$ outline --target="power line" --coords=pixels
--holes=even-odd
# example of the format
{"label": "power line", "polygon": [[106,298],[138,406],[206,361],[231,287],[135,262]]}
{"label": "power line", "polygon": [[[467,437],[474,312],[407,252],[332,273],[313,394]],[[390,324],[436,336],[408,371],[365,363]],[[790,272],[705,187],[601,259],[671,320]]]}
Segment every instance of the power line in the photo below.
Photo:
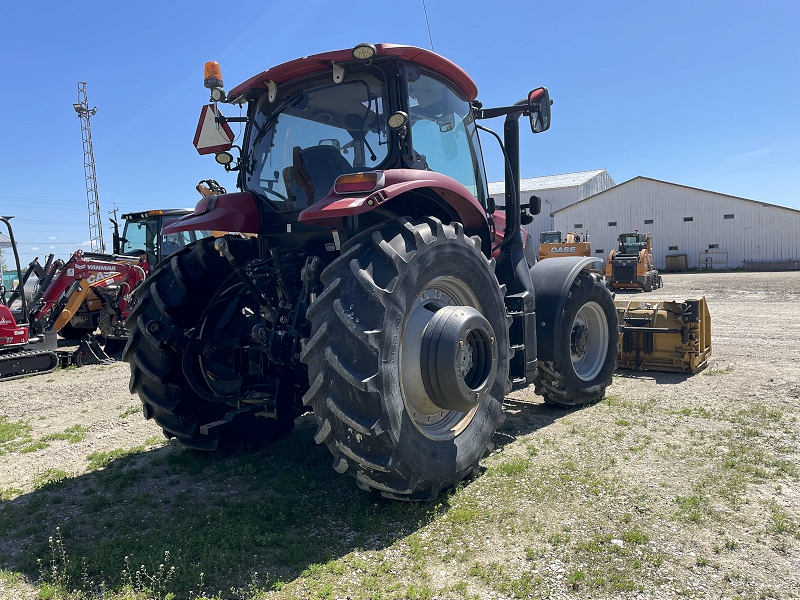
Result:
{"label": "power line", "polygon": [[435,52],[434,47],[432,39],[431,31],[428,16],[426,7],[425,0],[422,0],[423,7],[426,21],[426,23],[429,35],[429,38],[431,46],[431,50]]}

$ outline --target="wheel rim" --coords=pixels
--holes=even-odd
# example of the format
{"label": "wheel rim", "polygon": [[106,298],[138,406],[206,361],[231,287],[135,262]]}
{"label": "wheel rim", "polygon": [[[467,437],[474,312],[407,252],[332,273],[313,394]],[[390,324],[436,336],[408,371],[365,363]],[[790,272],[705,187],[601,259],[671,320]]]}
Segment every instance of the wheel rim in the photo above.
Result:
{"label": "wheel rim", "polygon": [[[214,345],[224,353],[217,355],[221,358],[230,353],[240,344],[243,337],[247,337],[258,320],[258,305],[249,293],[242,293],[241,286],[236,285],[219,296],[200,328],[198,339],[202,340],[215,334]],[[236,396],[242,392],[243,377],[235,373],[231,362],[221,362],[217,357],[198,354],[197,358],[201,377],[210,390],[222,400],[227,396]],[[230,304],[236,304],[235,310],[230,310]]]}
{"label": "wheel rim", "polygon": [[603,368],[608,350],[609,334],[606,324],[606,318],[601,306],[595,302],[588,302],[581,307],[573,320],[570,343],[570,356],[574,372],[581,380],[589,381],[595,378]]}
{"label": "wheel rim", "polygon": [[476,413],[478,405],[468,411],[442,410],[432,402],[425,389],[420,370],[423,333],[436,311],[447,306],[470,306],[482,313],[479,301],[468,285],[456,277],[444,276],[431,281],[417,294],[406,316],[400,347],[399,375],[401,392],[406,411],[417,429],[428,438],[436,440],[445,440],[454,438],[468,425]]}

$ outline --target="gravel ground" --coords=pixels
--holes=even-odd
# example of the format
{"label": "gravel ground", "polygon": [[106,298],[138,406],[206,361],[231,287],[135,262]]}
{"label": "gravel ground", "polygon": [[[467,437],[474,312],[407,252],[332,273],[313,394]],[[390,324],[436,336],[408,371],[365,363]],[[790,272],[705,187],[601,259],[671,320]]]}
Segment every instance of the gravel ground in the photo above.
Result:
{"label": "gravel ground", "polygon": [[[664,288],[650,293],[617,293],[617,298],[682,300],[706,296],[712,317],[713,356],[706,372],[689,378],[675,374],[618,372],[608,393],[612,400],[579,411],[551,413],[529,389],[511,394],[505,424],[498,434],[501,449],[486,461],[488,466],[524,450],[524,444],[562,439],[562,450],[570,448],[564,436],[570,428],[587,432],[575,446],[576,453],[590,440],[599,445],[622,420],[614,406],[656,406],[661,412],[651,417],[650,435],[657,439],[644,452],[626,452],[631,458],[611,463],[619,481],[647,488],[654,515],[669,513],[677,499],[698,488],[700,476],[716,477],[701,455],[695,463],[667,452],[673,446],[689,445],[696,431],[719,438],[737,418],[776,411],[780,418],[762,420],[751,427],[760,427],[747,443],[782,456],[796,467],[785,475],[755,478],[738,497],[735,509],[721,500],[708,509],[734,515],[707,527],[679,526],[665,521],[662,532],[649,537],[667,559],[645,597],[671,597],[682,594],[704,597],[800,597],[800,487],[797,476],[799,427],[796,416],[800,397],[800,272],[782,273],[709,273],[664,274]],[[110,366],[90,366],[0,384],[0,423],[27,422],[31,441],[64,432],[78,424],[88,428],[81,441],[51,440],[48,446],[26,453],[10,447],[0,458],[0,491],[5,499],[29,493],[52,468],[77,476],[87,471],[87,454],[155,443],[161,430],[141,417],[138,399],[128,392],[128,365],[121,363]],[[552,576],[551,597],[583,597],[559,574],[559,562],[549,555],[550,566],[540,568],[543,576]],[[0,579],[0,598],[34,597],[33,587]],[[433,587],[452,578],[457,566],[445,562],[427,566]],[[507,597],[491,583],[470,580],[470,592],[481,597]],[[704,412],[710,415],[728,415],[727,425],[713,418],[697,419],[690,432],[679,419]],[[505,545],[507,563],[524,561],[523,543]],[[561,506],[551,514],[539,513],[538,520],[562,522],[570,507]],[[0,556],[13,559],[21,548],[0,540]],[[490,550],[475,550],[474,561],[490,560],[496,552]],[[480,477],[470,487],[478,498],[484,493]],[[496,532],[477,529],[474,538],[487,539]],[[621,510],[636,510],[632,499],[623,499]],[[700,556],[712,556],[715,569],[701,563]],[[716,552],[728,539],[735,552]],[[432,524],[428,533],[433,536],[444,525]],[[714,453],[722,446],[700,448],[701,452]],[[618,594],[606,591],[592,595],[613,597]],[[579,520],[581,507],[574,507]]]}

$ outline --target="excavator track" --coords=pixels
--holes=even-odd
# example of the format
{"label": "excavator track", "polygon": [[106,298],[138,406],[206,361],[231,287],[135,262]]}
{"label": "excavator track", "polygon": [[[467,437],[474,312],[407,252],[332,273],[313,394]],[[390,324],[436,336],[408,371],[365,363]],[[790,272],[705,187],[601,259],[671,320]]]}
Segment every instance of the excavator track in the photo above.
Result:
{"label": "excavator track", "polygon": [[31,375],[36,375],[48,373],[56,369],[60,365],[61,360],[55,351],[47,350],[20,350],[22,351],[4,354],[0,354],[0,381],[4,381],[16,379]]}

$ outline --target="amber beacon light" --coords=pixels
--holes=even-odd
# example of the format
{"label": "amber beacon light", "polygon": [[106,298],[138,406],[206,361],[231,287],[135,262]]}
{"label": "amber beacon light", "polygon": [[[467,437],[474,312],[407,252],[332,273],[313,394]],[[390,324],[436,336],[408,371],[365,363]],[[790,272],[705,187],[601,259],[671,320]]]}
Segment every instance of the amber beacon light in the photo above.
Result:
{"label": "amber beacon light", "polygon": [[218,88],[223,88],[224,86],[222,76],[221,69],[218,63],[213,61],[205,62],[204,69],[204,86],[209,89]]}

